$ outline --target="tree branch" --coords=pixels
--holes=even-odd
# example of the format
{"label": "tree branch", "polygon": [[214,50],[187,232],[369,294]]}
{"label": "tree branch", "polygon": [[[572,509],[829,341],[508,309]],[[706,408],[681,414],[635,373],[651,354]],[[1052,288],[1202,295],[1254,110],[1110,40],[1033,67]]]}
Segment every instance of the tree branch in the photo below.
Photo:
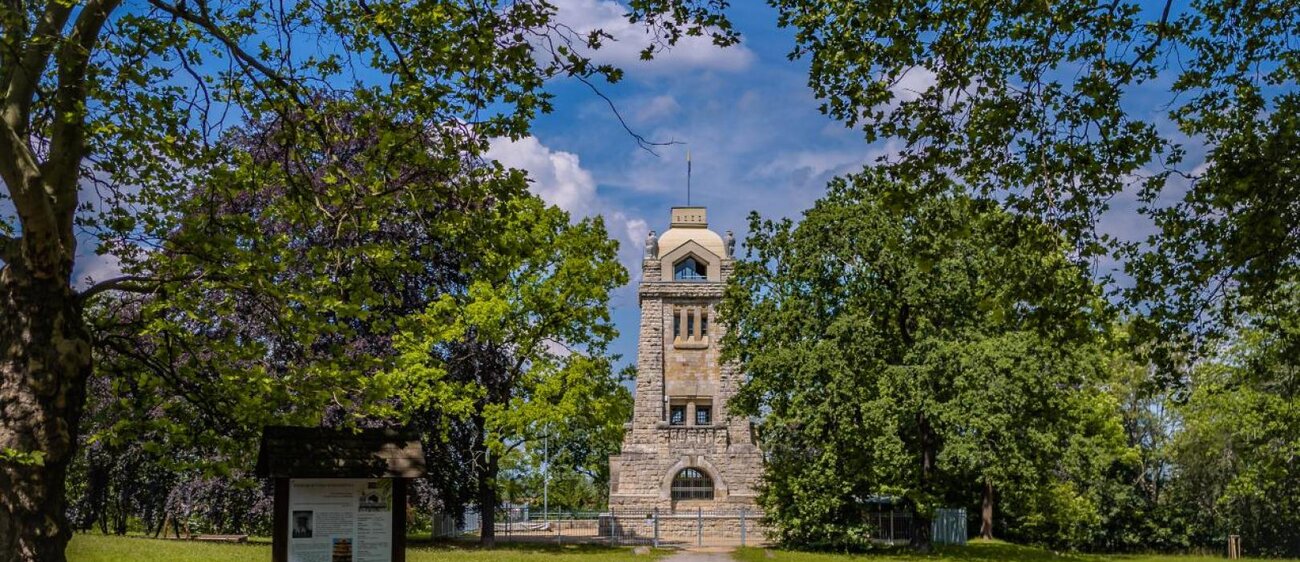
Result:
{"label": "tree branch", "polygon": [[221,43],[231,54],[240,63],[256,70],[285,89],[299,104],[303,103],[299,99],[295,88],[289,80],[246,51],[232,38],[223,31],[218,24],[208,16],[206,1],[202,0],[198,2],[202,13],[196,13],[181,6],[171,4],[158,0],[149,0],[150,5],[178,18],[196,25]]}
{"label": "tree branch", "polygon": [[78,297],[83,303],[100,293],[108,291],[119,291],[145,294],[154,292],[163,285],[168,283],[190,281],[199,278],[193,275],[170,278],[156,278],[145,276],[133,276],[129,275],[112,278],[95,284],[82,291]]}
{"label": "tree branch", "polygon": [[[19,50],[19,44],[24,42],[18,37],[6,37],[5,48],[14,49],[13,60],[22,59],[10,68],[5,68],[5,98],[4,121],[21,135],[27,131],[29,112],[40,78],[44,73],[50,57],[59,41],[59,33],[71,15],[73,2],[50,1],[30,38],[26,40],[23,48]],[[19,2],[17,18],[26,19]],[[15,26],[14,30],[20,33],[23,26]]]}
{"label": "tree branch", "polygon": [[359,0],[358,5],[368,16],[375,20],[375,24],[382,35],[393,51],[400,68],[407,79],[413,79],[415,75],[407,61],[405,55],[398,46],[391,32],[386,25],[382,24],[376,17],[375,13],[366,0]]}
{"label": "tree branch", "polygon": [[1154,54],[1163,42],[1168,32],[1168,22],[1173,0],[1166,0],[1163,7],[1160,19],[1156,26],[1156,35],[1154,41],[1150,44],[1144,47],[1138,49],[1137,55],[1128,67],[1128,73],[1134,72],[1138,65]]}
{"label": "tree branch", "polygon": [[5,119],[0,119],[0,177],[6,185],[18,215],[25,236],[33,236],[39,239],[53,234],[55,230],[55,221],[49,201],[39,189],[39,173],[40,167],[32,150],[26,139],[11,127]]}
{"label": "tree branch", "polygon": [[[51,133],[49,157],[41,167],[48,195],[53,202],[55,216],[59,220],[60,234],[71,238],[71,224],[77,203],[77,180],[80,174],[82,160],[85,155],[86,111],[86,82],[91,55],[99,38],[100,33],[110,14],[122,0],[90,0],[81,10],[66,41],[60,50],[58,64],[58,80],[54,103],[54,120]],[[69,249],[75,246],[75,240],[65,240]]]}
{"label": "tree branch", "polygon": [[18,61],[20,57],[20,46],[25,38],[28,29],[25,4],[24,0],[4,0],[0,6],[0,24],[4,32],[0,36],[0,89],[7,90],[7,85],[11,80],[14,68],[18,66]]}
{"label": "tree branch", "polygon": [[[245,73],[252,79],[250,68],[278,85],[298,108],[306,109],[312,106],[300,96],[300,88],[285,75],[272,68],[242,48],[237,41],[226,33],[217,22],[212,19],[206,0],[195,0],[199,8],[198,14],[182,5],[170,4],[161,0],[149,0],[149,4],[166,13],[197,26],[223,45]],[[312,121],[310,125],[321,139],[327,139],[328,135],[319,122]],[[255,87],[271,98],[259,83]]]}
{"label": "tree branch", "polygon": [[684,144],[680,141],[672,140],[663,142],[651,141],[647,139],[643,136],[633,131],[627,123],[612,100],[602,92],[590,81],[586,77],[580,76],[574,76],[580,81],[591,89],[594,93],[605,101],[621,125],[630,136],[635,140],[639,147],[656,156],[659,154],[650,147],[661,146],[668,146],[678,144]]}

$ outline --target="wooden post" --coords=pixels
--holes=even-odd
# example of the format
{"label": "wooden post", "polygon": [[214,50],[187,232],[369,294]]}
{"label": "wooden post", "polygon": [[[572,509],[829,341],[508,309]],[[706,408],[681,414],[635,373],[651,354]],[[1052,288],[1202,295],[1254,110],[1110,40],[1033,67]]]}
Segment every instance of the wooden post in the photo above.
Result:
{"label": "wooden post", "polygon": [[392,507],[393,523],[392,562],[405,562],[406,546],[406,534],[407,520],[406,516],[407,500],[407,478],[391,478],[392,484]]}
{"label": "wooden post", "polygon": [[274,478],[273,520],[272,562],[288,562],[289,516],[289,478]]}
{"label": "wooden post", "polygon": [[1228,540],[1228,559],[1234,560],[1241,557],[1240,544],[1240,535],[1229,535]]}

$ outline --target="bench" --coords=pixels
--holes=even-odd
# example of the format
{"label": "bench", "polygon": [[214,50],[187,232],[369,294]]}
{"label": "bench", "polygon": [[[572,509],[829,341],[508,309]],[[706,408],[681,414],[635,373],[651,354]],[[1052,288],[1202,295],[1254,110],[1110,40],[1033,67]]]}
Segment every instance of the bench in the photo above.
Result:
{"label": "bench", "polygon": [[243,534],[237,535],[225,535],[204,534],[200,535],[192,536],[192,540],[212,542],[221,542],[244,543],[248,541],[248,535]]}

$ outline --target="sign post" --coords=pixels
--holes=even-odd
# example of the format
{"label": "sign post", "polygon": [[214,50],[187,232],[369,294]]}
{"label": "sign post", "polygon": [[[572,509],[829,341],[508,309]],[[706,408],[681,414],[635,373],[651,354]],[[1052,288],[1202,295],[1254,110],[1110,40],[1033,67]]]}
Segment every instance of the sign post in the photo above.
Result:
{"label": "sign post", "polygon": [[424,457],[418,439],[392,430],[372,429],[355,433],[338,430],[275,426],[264,429],[256,473],[260,476],[273,478],[275,485],[272,562],[405,562],[405,545],[407,480],[424,475]]}

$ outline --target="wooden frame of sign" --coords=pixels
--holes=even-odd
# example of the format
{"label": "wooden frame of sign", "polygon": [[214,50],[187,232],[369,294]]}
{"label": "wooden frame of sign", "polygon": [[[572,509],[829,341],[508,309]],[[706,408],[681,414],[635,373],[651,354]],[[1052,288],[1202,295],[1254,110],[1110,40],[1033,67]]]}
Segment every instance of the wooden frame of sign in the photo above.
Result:
{"label": "wooden frame of sign", "polygon": [[272,562],[297,562],[295,551],[351,562],[405,562],[405,539],[408,480],[425,475],[424,455],[418,438],[411,434],[385,429],[365,429],[358,432],[320,428],[269,426],[264,429],[255,473],[274,480]]}

